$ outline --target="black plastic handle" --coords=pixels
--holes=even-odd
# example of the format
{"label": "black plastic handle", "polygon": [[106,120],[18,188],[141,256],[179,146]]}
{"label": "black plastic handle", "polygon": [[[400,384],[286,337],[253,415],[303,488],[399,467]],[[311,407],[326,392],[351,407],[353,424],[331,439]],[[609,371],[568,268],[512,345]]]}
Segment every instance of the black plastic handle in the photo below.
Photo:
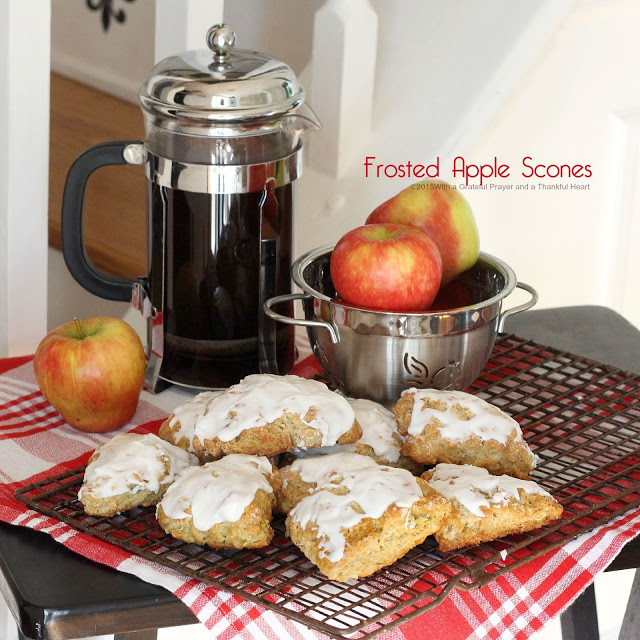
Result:
{"label": "black plastic handle", "polygon": [[142,144],[138,141],[125,141],[105,143],[93,146],[78,157],[70,168],[66,180],[63,197],[61,216],[61,230],[63,254],[67,266],[71,274],[80,285],[93,294],[106,299],[121,301],[131,301],[134,281],[109,275],[96,269],[87,255],[83,237],[83,208],[86,183],[91,174],[101,166],[127,164],[123,154],[125,148],[132,144]]}

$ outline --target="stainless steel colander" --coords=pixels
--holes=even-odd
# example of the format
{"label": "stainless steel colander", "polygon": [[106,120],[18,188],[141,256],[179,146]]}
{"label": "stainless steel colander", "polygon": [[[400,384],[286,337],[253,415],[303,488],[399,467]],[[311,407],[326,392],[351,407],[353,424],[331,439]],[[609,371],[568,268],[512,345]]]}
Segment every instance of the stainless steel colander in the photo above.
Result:
{"label": "stainless steel colander", "polygon": [[[482,252],[475,266],[460,275],[442,289],[429,312],[396,313],[354,307],[338,299],[330,277],[330,259],[334,244],[309,251],[292,265],[293,280],[303,292],[271,298],[265,304],[266,313],[277,321],[306,327],[313,352],[333,385],[347,395],[372,399],[387,406],[395,404],[404,388],[415,387],[463,390],[478,376],[488,359],[496,338],[508,316],[532,307],[538,299],[536,291],[528,285],[517,282],[514,272],[506,263]],[[299,319],[276,312],[274,306],[298,299],[302,300],[305,318]],[[501,311],[502,302],[516,287],[526,291],[532,296],[526,303]]]}

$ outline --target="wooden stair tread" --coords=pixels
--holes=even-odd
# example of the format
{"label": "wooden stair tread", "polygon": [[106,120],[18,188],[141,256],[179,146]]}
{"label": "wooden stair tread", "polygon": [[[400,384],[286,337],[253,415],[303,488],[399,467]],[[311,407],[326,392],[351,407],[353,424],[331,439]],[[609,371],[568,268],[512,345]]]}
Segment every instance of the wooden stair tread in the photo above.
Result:
{"label": "wooden stair tread", "polygon": [[[138,106],[114,97],[60,75],[51,73],[50,162],[49,197],[49,245],[61,250],[60,223],[60,212],[65,179],[70,166],[81,153],[91,146],[102,142],[124,140],[145,140],[142,112]],[[104,167],[94,173],[88,181],[85,197],[84,234],[88,255],[97,268],[114,275],[131,278],[147,274],[147,220],[146,181],[143,166],[125,166]]]}

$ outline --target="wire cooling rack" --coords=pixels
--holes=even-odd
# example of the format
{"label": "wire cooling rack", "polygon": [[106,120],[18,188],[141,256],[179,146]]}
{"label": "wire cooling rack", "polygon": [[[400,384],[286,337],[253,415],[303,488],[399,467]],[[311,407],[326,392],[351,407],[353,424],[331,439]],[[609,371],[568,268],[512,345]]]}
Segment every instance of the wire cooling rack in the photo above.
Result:
{"label": "wire cooling rack", "polygon": [[453,588],[474,589],[598,526],[640,504],[640,375],[506,334],[497,340],[491,359],[469,391],[505,410],[519,421],[528,444],[541,459],[531,478],[553,494],[565,508],[561,519],[548,527],[453,552],[441,552],[432,538],[412,550],[396,563],[366,578],[340,583],[324,578],[285,535],[282,519],[273,521],[276,534],[270,546],[255,550],[229,551],[214,550],[174,539],[158,527],[153,508],[139,508],[109,519],[86,515],[76,497],[83,478],[83,468],[19,489],[15,496],[37,511],[50,515],[94,536],[285,615],[334,638],[370,638],[439,604]]}

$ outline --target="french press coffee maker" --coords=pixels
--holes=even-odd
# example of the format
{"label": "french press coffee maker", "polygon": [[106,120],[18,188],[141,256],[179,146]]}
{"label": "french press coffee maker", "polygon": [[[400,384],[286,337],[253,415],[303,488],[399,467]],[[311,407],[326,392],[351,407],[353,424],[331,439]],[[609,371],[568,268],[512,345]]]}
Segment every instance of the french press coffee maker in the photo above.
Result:
{"label": "french press coffee maker", "polygon": [[[62,204],[62,242],[65,261],[73,277],[91,293],[112,300],[130,301],[148,318],[149,336],[146,388],[157,392],[171,383],[201,388],[227,387],[251,372],[287,372],[293,361],[293,328],[276,324],[264,314],[263,304],[269,297],[289,293],[296,182],[302,170],[302,132],[321,128],[313,112],[304,103],[305,93],[289,66],[264,54],[235,48],[235,35],[227,25],[215,25],[207,34],[208,49],[189,51],[166,59],[157,64],[138,93],[144,114],[146,137],[144,141],[105,143],[90,148],[77,159],[68,173]],[[97,270],[86,256],[82,233],[83,199],[86,182],[92,172],[103,165],[144,164],[148,189],[148,274],[133,281],[115,278]]]}

